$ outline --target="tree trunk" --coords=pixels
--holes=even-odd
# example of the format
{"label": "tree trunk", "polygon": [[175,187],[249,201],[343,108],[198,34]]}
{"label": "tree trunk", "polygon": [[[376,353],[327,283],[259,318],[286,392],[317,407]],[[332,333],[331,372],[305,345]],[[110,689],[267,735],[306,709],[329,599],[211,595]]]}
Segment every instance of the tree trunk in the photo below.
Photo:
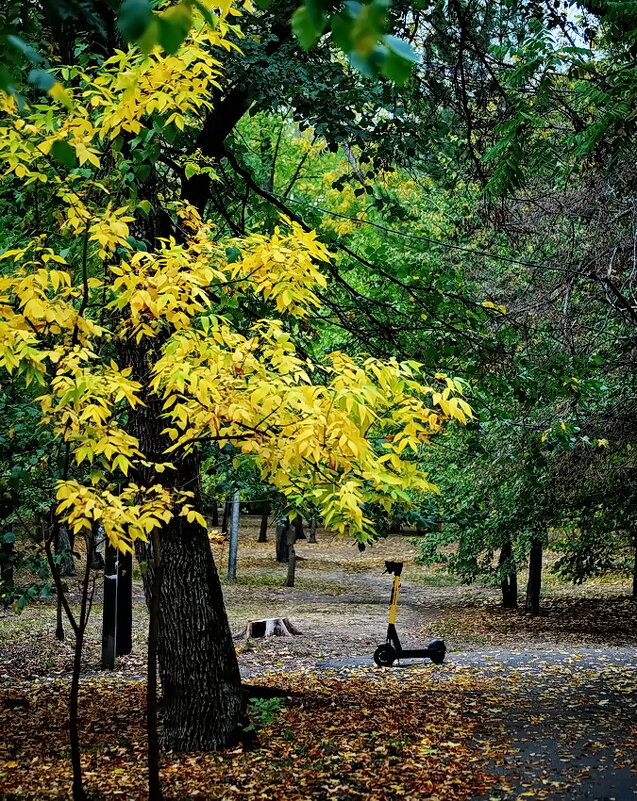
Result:
{"label": "tree trunk", "polygon": [[163,571],[158,652],[164,702],[164,746],[171,751],[214,750],[236,740],[241,730],[244,713],[239,670],[223,601],[221,587],[205,531],[199,525],[186,523],[182,517],[171,522],[161,533]]}
{"label": "tree trunk", "polygon": [[317,523],[315,519],[310,522],[310,534],[308,542],[310,544],[317,544],[316,534],[317,528]]}
{"label": "tree trunk", "polygon": [[306,539],[303,526],[303,518],[299,515],[294,518],[293,524],[295,532],[295,540],[299,540]]}
{"label": "tree trunk", "polygon": [[160,749],[158,725],[157,678],[157,662],[158,638],[160,627],[160,603],[163,568],[161,561],[161,547],[159,533],[155,530],[152,535],[153,545],[153,553],[157,556],[154,565],[152,595],[149,610],[149,622],[147,652],[147,718],[147,727],[148,749],[147,757],[148,777],[148,801],[164,801],[161,786],[160,761]]}
{"label": "tree trunk", "polygon": [[263,543],[267,542],[267,532],[270,509],[269,504],[265,503],[262,510],[260,528],[258,540],[259,543]]}
{"label": "tree trunk", "polygon": [[116,656],[120,656],[132,653],[132,553],[125,554],[120,552],[118,558],[117,616]]}
{"label": "tree trunk", "polygon": [[58,562],[60,576],[65,577],[75,576],[76,572],[68,529],[66,525],[60,524],[56,521],[54,524],[55,528],[54,549]]}
{"label": "tree trunk", "polygon": [[543,547],[542,541],[538,536],[534,536],[531,543],[531,548],[529,556],[529,572],[526,596],[525,610],[533,614],[539,614],[540,608],[541,579],[542,573]]}
{"label": "tree trunk", "polygon": [[232,504],[231,502],[226,500],[224,503],[224,507],[222,520],[221,533],[228,533],[228,525],[230,517]]}
{"label": "tree trunk", "polygon": [[211,512],[211,523],[212,527],[217,528],[219,527],[219,517],[218,512],[217,499],[214,497]]}
{"label": "tree trunk", "polygon": [[276,535],[276,560],[280,563],[288,563],[288,533],[290,529],[290,523],[288,518],[282,518],[277,522]]}
{"label": "tree trunk", "polygon": [[518,595],[517,575],[516,566],[512,559],[512,543],[508,541],[502,545],[499,560],[499,564],[503,574],[501,578],[501,587],[503,600],[502,604],[504,608],[517,608],[518,604],[517,593]]}
{"label": "tree trunk", "polygon": [[294,587],[295,581],[295,574],[297,557],[296,556],[295,545],[297,530],[296,526],[288,526],[287,535],[288,568],[285,586],[288,587]]}
{"label": "tree trunk", "polygon": [[634,542],[634,560],[633,569],[632,592],[632,599],[637,601],[637,538]]}
{"label": "tree trunk", "polygon": [[[162,575],[157,649],[164,706],[163,742],[166,748],[177,751],[196,750],[215,750],[237,739],[244,719],[244,706],[239,670],[224,605],[220,582],[213,559],[206,530],[195,522],[189,523],[178,514],[159,530],[161,551]],[[161,399],[149,393],[143,399],[146,405],[137,407],[129,413],[128,431],[139,440],[140,449],[148,462],[165,461],[164,451],[171,443],[161,432],[165,424],[161,414]],[[187,489],[195,493],[191,504],[199,510],[199,465],[194,454],[180,460],[177,453],[170,458],[176,469],[157,473],[150,467],[140,466],[136,480],[142,485],[151,486],[161,482],[170,489]],[[134,379],[145,381],[160,344],[157,340],[142,339],[139,344],[131,337],[119,341],[122,367],[132,366]],[[152,596],[152,570],[147,569],[144,582],[147,598]],[[148,559],[149,546],[139,547],[135,549]]]}

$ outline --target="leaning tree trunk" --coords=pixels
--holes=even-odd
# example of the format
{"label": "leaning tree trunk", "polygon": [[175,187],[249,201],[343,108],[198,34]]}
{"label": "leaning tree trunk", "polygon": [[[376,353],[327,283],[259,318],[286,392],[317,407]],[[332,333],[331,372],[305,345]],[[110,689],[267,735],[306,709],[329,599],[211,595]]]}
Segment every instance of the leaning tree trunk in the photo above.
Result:
{"label": "leaning tree trunk", "polygon": [[543,546],[541,538],[536,535],[531,542],[531,548],[529,556],[529,572],[526,596],[525,610],[533,614],[539,614],[540,608],[540,600],[542,569],[543,551]]}
{"label": "leaning tree trunk", "polygon": [[510,541],[506,541],[502,546],[499,559],[499,563],[500,567],[503,572],[500,583],[502,592],[502,604],[504,608],[517,608],[518,604],[518,594],[517,573],[515,564],[512,558],[512,545]]}

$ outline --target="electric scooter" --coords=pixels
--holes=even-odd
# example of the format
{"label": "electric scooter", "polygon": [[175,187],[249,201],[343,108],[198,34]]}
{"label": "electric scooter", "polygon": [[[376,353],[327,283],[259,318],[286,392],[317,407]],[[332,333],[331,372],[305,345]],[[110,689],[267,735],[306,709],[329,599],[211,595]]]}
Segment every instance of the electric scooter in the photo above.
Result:
{"label": "electric scooter", "polygon": [[397,613],[400,578],[404,562],[385,561],[385,573],[394,574],[393,584],[389,610],[386,642],[378,646],[373,656],[375,664],[380,667],[390,667],[394,661],[406,658],[428,658],[435,664],[441,664],[444,660],[446,652],[446,647],[443,639],[433,639],[425,649],[403,650],[395,626]]}

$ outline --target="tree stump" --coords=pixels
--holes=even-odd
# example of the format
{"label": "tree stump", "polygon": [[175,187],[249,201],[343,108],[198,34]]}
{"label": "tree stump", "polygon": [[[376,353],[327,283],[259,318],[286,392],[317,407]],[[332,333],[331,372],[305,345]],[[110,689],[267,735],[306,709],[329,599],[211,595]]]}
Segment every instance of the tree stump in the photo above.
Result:
{"label": "tree stump", "polygon": [[303,634],[286,618],[270,618],[264,619],[248,621],[244,630],[234,635],[234,640],[239,640],[259,638],[267,638],[273,636],[290,636]]}

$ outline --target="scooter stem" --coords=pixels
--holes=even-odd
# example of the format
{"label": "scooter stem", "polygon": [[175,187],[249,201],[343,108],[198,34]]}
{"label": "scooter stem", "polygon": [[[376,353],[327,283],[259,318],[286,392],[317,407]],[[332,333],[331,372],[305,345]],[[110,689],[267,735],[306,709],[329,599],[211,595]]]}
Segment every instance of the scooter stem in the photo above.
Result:
{"label": "scooter stem", "polygon": [[400,584],[400,575],[394,575],[392,591],[389,610],[388,621],[389,625],[395,624],[396,620],[398,603],[398,599]]}

